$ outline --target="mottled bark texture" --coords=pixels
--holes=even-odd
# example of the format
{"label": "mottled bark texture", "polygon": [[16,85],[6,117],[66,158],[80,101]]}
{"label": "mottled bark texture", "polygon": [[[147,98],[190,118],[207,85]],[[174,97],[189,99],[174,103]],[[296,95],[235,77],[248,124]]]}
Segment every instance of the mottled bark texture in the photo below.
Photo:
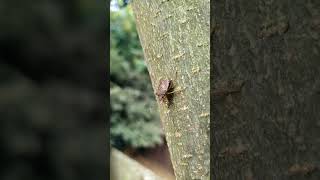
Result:
{"label": "mottled bark texture", "polygon": [[319,0],[308,0],[304,1],[296,0],[213,0],[211,8],[211,34],[211,39],[213,70],[214,74],[213,79],[212,104],[213,112],[211,157],[213,173],[212,179],[224,180],[320,180],[319,168],[320,162],[320,43],[320,12]]}
{"label": "mottled bark texture", "polygon": [[168,144],[172,162],[177,180],[205,179],[209,179],[210,151],[209,135],[210,129],[210,77],[209,41],[210,33],[210,4],[209,0],[188,0],[184,1],[178,0],[132,0],[132,6],[136,19],[139,36],[144,52],[146,62],[152,82],[154,90],[157,90],[161,79],[168,79],[173,81],[173,91],[177,91],[169,96],[169,102],[158,100],[160,115]]}

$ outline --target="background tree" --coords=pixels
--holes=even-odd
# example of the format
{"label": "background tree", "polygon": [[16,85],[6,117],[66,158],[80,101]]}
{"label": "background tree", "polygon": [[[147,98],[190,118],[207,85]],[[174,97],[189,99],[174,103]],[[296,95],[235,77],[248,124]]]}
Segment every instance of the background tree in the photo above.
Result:
{"label": "background tree", "polygon": [[158,100],[160,115],[168,144],[175,173],[177,179],[209,179],[209,158],[210,154],[209,149],[209,134],[210,130],[209,109],[210,98],[209,97],[210,85],[209,77],[210,73],[209,56],[209,12],[209,1],[205,0],[175,1],[141,0],[132,1],[133,10],[135,15],[140,39],[144,52],[146,62],[154,90],[158,89],[160,79],[165,79],[172,80],[175,91],[180,91],[173,93],[169,99],[169,104]]}
{"label": "background tree", "polygon": [[[111,113],[110,136],[111,144],[118,149],[133,148],[143,148],[152,147],[159,144],[162,144],[162,138],[163,134],[160,123],[159,115],[157,111],[152,89],[146,66],[143,60],[143,52],[138,38],[138,34],[135,25],[133,14],[130,5],[125,8],[121,8],[110,12],[110,45],[110,77]],[[117,5],[115,1],[113,1],[115,7]]]}
{"label": "background tree", "polygon": [[[278,180],[301,179],[315,180],[320,178],[320,172],[316,170],[320,163],[319,123],[320,111],[320,67],[319,54],[320,50],[319,37],[320,28],[319,1],[259,1],[251,0],[249,1],[213,1],[211,10],[212,14],[212,36],[211,43],[214,67],[213,100],[214,117],[211,143],[212,149],[213,179],[225,180],[236,179],[274,179]],[[225,93],[231,90],[235,93]]]}

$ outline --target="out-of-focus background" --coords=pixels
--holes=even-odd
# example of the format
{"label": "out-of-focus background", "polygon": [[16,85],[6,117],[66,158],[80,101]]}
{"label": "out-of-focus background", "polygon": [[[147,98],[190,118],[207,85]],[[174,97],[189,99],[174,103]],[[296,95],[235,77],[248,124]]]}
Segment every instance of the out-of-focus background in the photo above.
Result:
{"label": "out-of-focus background", "polygon": [[[134,16],[130,4],[125,3],[129,1],[119,0],[112,0],[110,6],[110,84],[111,112],[110,126],[111,124],[110,135],[111,145],[142,165],[151,170],[162,178],[170,180],[174,179],[172,167],[160,120],[154,93],[146,66],[144,62],[143,52],[136,29]],[[128,172],[124,170],[129,168],[122,164],[123,173]],[[111,160],[116,160],[111,157]]]}
{"label": "out-of-focus background", "polygon": [[108,138],[106,129],[107,113],[108,106],[106,88],[107,65],[108,61],[107,54],[107,33],[108,25],[107,20],[106,1],[78,0],[34,0],[30,1],[12,0],[1,0],[0,5],[0,161],[0,180],[7,180],[58,180],[71,180],[106,179],[107,173],[107,158]]}

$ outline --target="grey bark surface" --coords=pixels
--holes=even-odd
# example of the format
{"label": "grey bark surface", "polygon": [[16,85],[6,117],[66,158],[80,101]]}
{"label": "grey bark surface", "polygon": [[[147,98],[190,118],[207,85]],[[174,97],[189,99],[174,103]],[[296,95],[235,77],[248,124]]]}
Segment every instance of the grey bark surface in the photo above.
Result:
{"label": "grey bark surface", "polygon": [[156,94],[160,80],[171,79],[175,92],[171,96],[168,103],[157,98],[159,107],[161,121],[163,125],[176,178],[180,180],[203,179],[209,179],[210,171],[210,143],[209,139],[210,125],[210,61],[209,57],[210,17],[210,11],[209,0],[169,1],[171,0],[133,0],[132,5],[136,20],[139,36],[144,52],[146,62],[153,86]]}
{"label": "grey bark surface", "polygon": [[213,115],[211,147],[212,153],[211,157],[213,174],[212,179],[219,180],[239,180],[320,180],[319,168],[320,162],[320,43],[320,13],[320,1],[315,0],[301,1],[296,0],[292,1],[276,0],[261,1],[251,0],[222,1],[214,0],[211,7],[211,39],[213,71],[213,82],[212,101]]}

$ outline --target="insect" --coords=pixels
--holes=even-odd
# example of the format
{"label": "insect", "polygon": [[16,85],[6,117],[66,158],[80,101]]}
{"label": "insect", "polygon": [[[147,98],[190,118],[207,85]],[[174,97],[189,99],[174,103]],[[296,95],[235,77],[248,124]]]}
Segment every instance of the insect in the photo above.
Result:
{"label": "insect", "polygon": [[[172,103],[173,93],[175,93],[182,90],[178,90],[174,91],[173,80],[167,79],[161,79],[159,83],[158,89],[157,90],[155,94],[156,94],[160,101],[161,102],[166,103],[169,107]],[[176,74],[177,76],[177,73]]]}

